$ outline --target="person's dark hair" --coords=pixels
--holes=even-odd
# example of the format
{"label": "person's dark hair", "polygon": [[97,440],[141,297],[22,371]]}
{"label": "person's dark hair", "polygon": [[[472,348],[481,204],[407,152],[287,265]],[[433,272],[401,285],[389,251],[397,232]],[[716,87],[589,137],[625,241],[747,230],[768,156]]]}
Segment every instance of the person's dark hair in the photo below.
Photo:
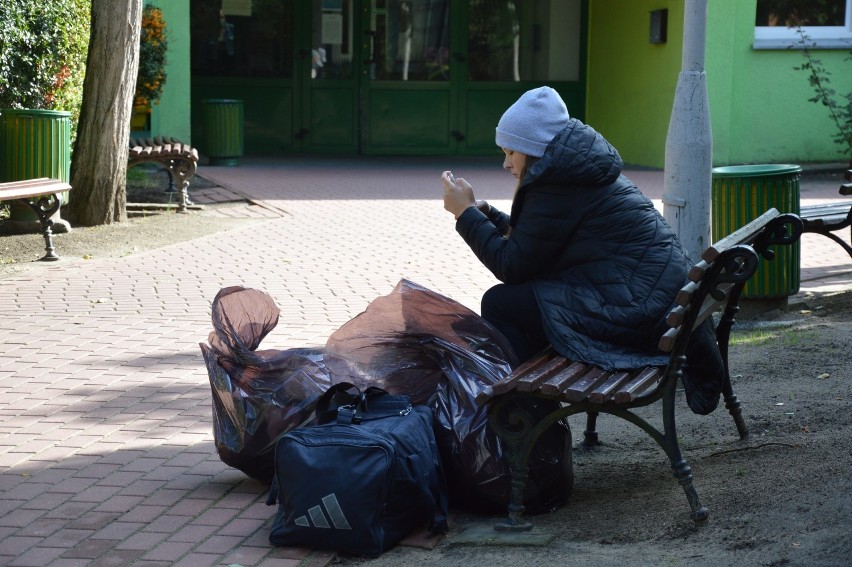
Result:
{"label": "person's dark hair", "polygon": [[538,161],[541,158],[528,155],[526,155],[525,162],[521,171],[518,178],[518,187],[525,177],[527,173],[534,163]]}

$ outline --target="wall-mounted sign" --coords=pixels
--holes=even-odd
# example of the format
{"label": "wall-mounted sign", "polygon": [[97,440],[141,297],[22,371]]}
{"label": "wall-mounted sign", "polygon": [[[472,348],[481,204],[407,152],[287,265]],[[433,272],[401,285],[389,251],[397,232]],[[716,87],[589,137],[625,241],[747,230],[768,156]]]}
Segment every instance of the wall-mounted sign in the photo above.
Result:
{"label": "wall-mounted sign", "polygon": [[252,16],[252,0],[222,0],[222,13],[227,16]]}
{"label": "wall-mounted sign", "polygon": [[324,44],[328,44],[339,45],[343,43],[343,14],[323,13],[322,16],[321,41]]}

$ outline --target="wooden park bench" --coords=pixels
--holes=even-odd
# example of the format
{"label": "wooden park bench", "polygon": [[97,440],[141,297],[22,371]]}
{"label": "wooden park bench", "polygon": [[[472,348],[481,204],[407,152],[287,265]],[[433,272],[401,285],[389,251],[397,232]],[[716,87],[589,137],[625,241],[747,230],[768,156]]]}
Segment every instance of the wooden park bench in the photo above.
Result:
{"label": "wooden park bench", "polygon": [[[834,203],[806,206],[801,208],[800,216],[804,224],[804,232],[818,233],[835,241],[852,257],[852,247],[833,232],[852,226],[852,200]],[[845,196],[852,195],[852,170],[847,170],[846,175],[846,182],[840,186],[839,193]],[[849,234],[852,235],[852,227]]]}
{"label": "wooden park bench", "polygon": [[[504,444],[512,476],[508,518],[496,525],[495,530],[522,531],[533,527],[523,517],[523,495],[529,468],[528,459],[539,437],[558,420],[580,412],[587,413],[587,425],[582,445],[590,447],[599,443],[595,429],[598,415],[604,413],[622,418],[639,427],[658,443],[670,460],[675,476],[682,486],[692,511],[691,516],[696,523],[704,521],[710,512],[700,502],[692,481],[692,471],[681,453],[675,425],[675,403],[687,346],[693,330],[720,309],[725,308],[715,330],[726,373],[722,391],[726,407],[732,416],[741,439],[748,435],[739,402],[733,391],[728,370],[728,343],[742,288],[757,268],[760,256],[770,260],[774,256],[773,245],[789,245],[798,240],[802,232],[802,221],[795,214],[780,214],[776,209],[771,209],[758,218],[705,250],[700,261],[689,271],[689,281],[672,300],[675,306],[667,317],[668,331],[660,338],[659,349],[670,355],[666,366],[626,369],[610,372],[562,357],[550,348],[521,365],[509,376],[483,390],[475,399],[479,405],[488,404],[488,422]],[[561,402],[559,408],[537,422],[522,410],[526,404],[514,403],[521,397],[545,398]],[[659,401],[663,428],[656,427],[632,410],[650,405]]]}
{"label": "wooden park bench", "polygon": [[52,229],[54,222],[51,217],[59,210],[62,203],[61,193],[71,190],[71,185],[56,179],[44,178],[0,183],[0,202],[15,201],[25,204],[32,209],[40,222],[46,245],[46,254],[39,260],[48,261],[54,261],[60,259],[55,253]]}
{"label": "wooden park bench", "polygon": [[191,202],[188,195],[188,189],[191,178],[196,174],[198,159],[198,150],[171,137],[156,137],[154,138],[132,138],[129,143],[129,155],[128,168],[144,162],[154,162],[164,167],[169,175],[169,190],[179,192],[178,212],[187,212]]}

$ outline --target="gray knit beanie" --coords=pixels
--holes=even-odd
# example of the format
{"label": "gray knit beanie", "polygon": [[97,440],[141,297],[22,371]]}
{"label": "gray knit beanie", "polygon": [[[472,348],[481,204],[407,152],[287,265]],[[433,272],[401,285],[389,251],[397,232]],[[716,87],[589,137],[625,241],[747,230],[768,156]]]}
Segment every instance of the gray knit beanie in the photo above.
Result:
{"label": "gray knit beanie", "polygon": [[541,157],[550,141],[568,125],[569,114],[564,102],[556,91],[549,87],[540,87],[526,92],[503,114],[496,128],[496,144],[501,147],[535,157]]}

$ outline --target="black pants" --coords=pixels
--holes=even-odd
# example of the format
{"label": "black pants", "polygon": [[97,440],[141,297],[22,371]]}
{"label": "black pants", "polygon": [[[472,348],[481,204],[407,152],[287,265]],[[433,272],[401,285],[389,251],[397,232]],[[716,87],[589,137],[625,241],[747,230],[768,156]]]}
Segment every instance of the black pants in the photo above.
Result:
{"label": "black pants", "polygon": [[481,305],[481,315],[507,338],[520,362],[526,361],[549,344],[543,330],[542,318],[531,283],[523,284],[499,284],[486,291],[482,298]]}

